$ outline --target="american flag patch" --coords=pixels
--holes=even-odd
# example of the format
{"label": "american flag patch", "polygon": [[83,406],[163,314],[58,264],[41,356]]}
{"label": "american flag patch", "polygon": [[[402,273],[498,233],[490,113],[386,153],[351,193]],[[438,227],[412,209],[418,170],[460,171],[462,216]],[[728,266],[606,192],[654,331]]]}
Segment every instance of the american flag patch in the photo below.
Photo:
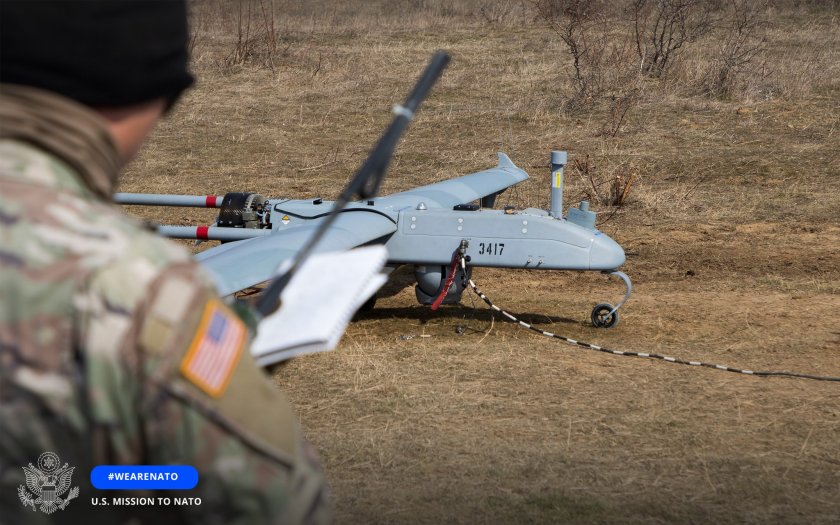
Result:
{"label": "american flag patch", "polygon": [[243,348],[246,334],[246,329],[243,323],[218,300],[210,300],[206,305],[196,334],[180,366],[181,373],[194,384],[213,397],[218,397],[224,392],[236,366]]}

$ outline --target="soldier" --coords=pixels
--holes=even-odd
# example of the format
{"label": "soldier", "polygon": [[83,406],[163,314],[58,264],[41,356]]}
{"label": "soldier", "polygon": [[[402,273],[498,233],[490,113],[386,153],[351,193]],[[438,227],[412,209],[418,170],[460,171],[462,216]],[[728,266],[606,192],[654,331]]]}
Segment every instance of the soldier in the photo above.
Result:
{"label": "soldier", "polygon": [[[121,518],[210,523],[290,523],[326,521],[326,482],[287,401],[254,363],[248,351],[249,327],[217,297],[210,282],[183,248],[148,231],[110,202],[120,167],[131,158],[149,131],[192,80],[186,68],[186,17],[184,1],[119,1],[44,2],[0,1],[0,523],[78,521],[114,523]],[[93,500],[114,494],[94,491],[87,480],[91,467],[110,464],[188,464],[199,469],[198,487],[179,496],[201,497],[201,505],[170,508],[101,507]],[[72,482],[81,487],[79,499],[58,505],[56,480],[37,481],[49,489],[50,516],[40,512],[24,493],[24,468],[47,451],[76,469]],[[45,464],[54,470],[56,457],[48,456]]]}

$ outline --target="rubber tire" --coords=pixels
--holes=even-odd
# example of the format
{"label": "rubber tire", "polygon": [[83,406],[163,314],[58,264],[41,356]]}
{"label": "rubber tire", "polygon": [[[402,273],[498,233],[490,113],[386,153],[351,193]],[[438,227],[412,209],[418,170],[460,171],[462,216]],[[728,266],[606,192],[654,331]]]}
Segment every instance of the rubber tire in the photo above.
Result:
{"label": "rubber tire", "polygon": [[594,307],[591,313],[591,321],[594,327],[599,328],[612,328],[619,322],[619,312],[617,311],[613,313],[610,317],[606,318],[603,317],[615,307],[608,303],[600,303]]}

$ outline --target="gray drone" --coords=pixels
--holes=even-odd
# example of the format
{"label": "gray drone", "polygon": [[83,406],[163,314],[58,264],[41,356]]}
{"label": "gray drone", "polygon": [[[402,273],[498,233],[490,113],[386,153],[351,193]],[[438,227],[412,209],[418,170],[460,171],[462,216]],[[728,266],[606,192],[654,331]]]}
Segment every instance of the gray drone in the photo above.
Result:
{"label": "gray drone", "polygon": [[[551,209],[493,209],[499,194],[530,177],[515,165],[505,153],[498,153],[498,165],[484,171],[382,197],[376,195],[399,137],[449,60],[449,56],[438,51],[405,103],[394,107],[395,118],[370,155],[336,201],[273,199],[254,193],[233,192],[222,196],[208,196],[120,193],[114,195],[117,204],[219,208],[216,224],[209,226],[158,226],[159,234],[173,238],[223,241],[219,245],[197,254],[195,259],[212,274],[221,295],[228,295],[272,279],[258,306],[263,315],[276,309],[279,293],[290,277],[310,253],[346,250],[367,244],[384,244],[388,251],[388,269],[408,264],[414,265],[417,301],[427,305],[459,303],[466,283],[453,278],[457,253],[467,256],[469,275],[473,267],[555,270],[596,271],[619,277],[626,286],[624,298],[615,306],[604,302],[595,306],[591,314],[593,326],[609,328],[618,322],[618,311],[633,291],[630,279],[617,269],[626,261],[622,247],[595,227],[595,216],[585,200],[562,216],[565,151],[551,151]],[[286,274],[276,277],[278,266],[289,258],[293,261]]]}

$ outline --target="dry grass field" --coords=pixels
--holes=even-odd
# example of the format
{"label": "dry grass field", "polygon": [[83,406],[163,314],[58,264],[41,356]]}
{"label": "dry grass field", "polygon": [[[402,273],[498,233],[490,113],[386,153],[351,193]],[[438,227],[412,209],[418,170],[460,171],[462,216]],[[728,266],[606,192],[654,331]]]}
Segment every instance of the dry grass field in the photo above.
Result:
{"label": "dry grass field", "polygon": [[[559,30],[566,19],[540,17],[558,4],[455,0],[321,2],[208,0],[193,4],[193,68],[199,80],[122,178],[122,191],[208,194],[247,190],[275,197],[334,197],[362,160],[434,49],[450,50],[453,61],[400,145],[383,190],[384,194],[490,167],[503,149],[532,179],[502,196],[502,204],[548,207],[548,155],[551,148],[570,151],[566,203],[592,197],[602,229],[624,246],[636,292],[612,331],[590,327],[588,313],[596,302],[618,300],[622,286],[602,276],[550,272],[476,270],[474,280],[496,303],[551,331],[604,346],[673,355],[760,370],[781,369],[840,376],[840,4],[833,2],[738,3],[758,21],[745,33],[756,52],[718,85],[722,52],[732,37],[732,2],[721,2],[706,31],[681,47],[662,75],[641,74],[635,48],[624,44],[632,32],[632,16],[612,5],[602,19],[579,21],[592,50],[584,65],[599,88],[580,96],[571,54]],[[765,379],[591,352],[538,336],[494,316],[475,296],[466,292],[461,306],[432,311],[415,303],[409,268],[395,274],[373,311],[358,317],[335,352],[298,359],[275,372],[275,383],[289,394],[327,469],[336,523],[840,523],[840,384],[788,379]],[[188,224],[212,219],[189,210],[131,209],[161,222]],[[634,176],[622,207],[608,203],[609,186]]]}

